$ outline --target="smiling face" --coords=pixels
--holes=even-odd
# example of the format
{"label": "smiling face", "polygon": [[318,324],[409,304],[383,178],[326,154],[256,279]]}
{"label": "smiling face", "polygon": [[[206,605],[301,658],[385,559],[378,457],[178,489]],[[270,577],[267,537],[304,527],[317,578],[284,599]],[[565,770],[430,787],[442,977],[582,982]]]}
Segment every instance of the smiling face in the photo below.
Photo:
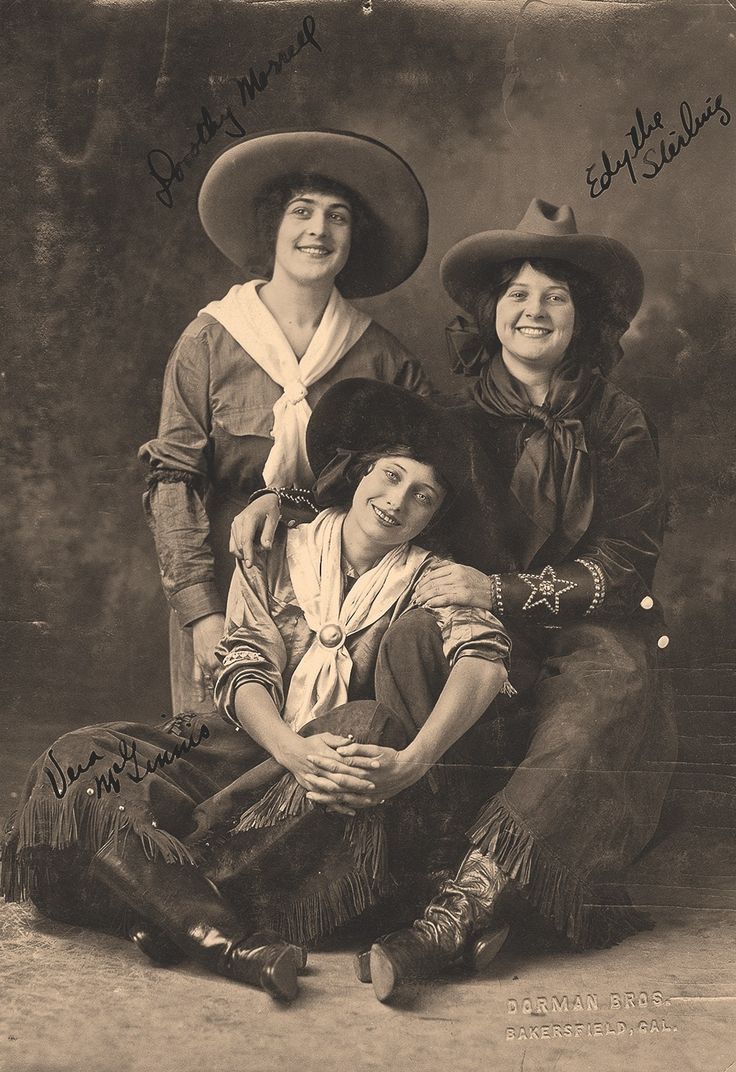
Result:
{"label": "smiling face", "polygon": [[441,505],[446,495],[446,490],[431,466],[404,456],[386,456],[377,460],[358,485],[345,524],[346,535],[352,530],[360,533],[363,540],[372,541],[380,554],[404,542],[410,542],[426,527]]}
{"label": "smiling face", "polygon": [[495,322],[496,332],[501,343],[504,362],[513,374],[515,366],[552,370],[561,362],[572,339],[575,322],[575,310],[568,284],[547,275],[525,263],[497,301]]}
{"label": "smiling face", "polygon": [[305,190],[299,192],[288,201],[276,236],[274,275],[281,271],[303,285],[333,281],[346,264],[350,251],[352,228],[352,216],[349,204],[335,195]]}

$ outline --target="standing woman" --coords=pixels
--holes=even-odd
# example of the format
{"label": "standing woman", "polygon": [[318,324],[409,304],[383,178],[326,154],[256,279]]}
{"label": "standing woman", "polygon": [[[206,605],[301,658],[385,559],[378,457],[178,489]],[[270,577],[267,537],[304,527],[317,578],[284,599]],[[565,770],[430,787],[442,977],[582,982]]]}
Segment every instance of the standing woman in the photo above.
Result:
{"label": "standing woman", "polygon": [[198,199],[204,229],[218,248],[253,279],[206,306],[185,330],[173,350],[166,370],[159,435],[141,448],[139,457],[149,465],[149,488],[143,502],[155,540],[165,592],[171,608],[169,635],[173,711],[212,711],[210,681],[217,664],[213,652],[224,631],[224,610],[232,563],[228,550],[229,525],[253,492],[265,485],[299,487],[313,483],[305,448],[305,430],[312,406],[333,383],[355,375],[387,381],[424,394],[430,389],[421,367],[391,334],[344,299],[382,294],[409,278],[424,256],[427,238],[427,208],[423,190],[407,164],[384,144],[357,134],[328,131],[280,131],[245,139],[219,157],[206,176]]}

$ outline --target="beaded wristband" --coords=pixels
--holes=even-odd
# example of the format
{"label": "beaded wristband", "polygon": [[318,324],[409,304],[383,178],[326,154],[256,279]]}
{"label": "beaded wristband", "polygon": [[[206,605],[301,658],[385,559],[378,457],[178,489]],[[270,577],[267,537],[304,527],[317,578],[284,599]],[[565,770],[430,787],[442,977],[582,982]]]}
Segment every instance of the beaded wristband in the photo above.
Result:
{"label": "beaded wristband", "polygon": [[593,597],[589,606],[585,612],[585,617],[590,615],[604,602],[606,591],[605,576],[600,566],[594,561],[584,558],[574,560],[584,566],[590,573],[593,579],[594,587]]}
{"label": "beaded wristband", "polygon": [[310,490],[305,488],[300,488],[292,487],[288,488],[269,489],[276,492],[280,511],[283,514],[284,503],[285,504],[296,510],[308,510],[315,514],[319,512],[314,503],[313,496]]}
{"label": "beaded wristband", "polygon": [[491,609],[494,614],[503,617],[505,613],[502,596],[501,583],[501,578],[499,574],[490,574],[491,596]]}

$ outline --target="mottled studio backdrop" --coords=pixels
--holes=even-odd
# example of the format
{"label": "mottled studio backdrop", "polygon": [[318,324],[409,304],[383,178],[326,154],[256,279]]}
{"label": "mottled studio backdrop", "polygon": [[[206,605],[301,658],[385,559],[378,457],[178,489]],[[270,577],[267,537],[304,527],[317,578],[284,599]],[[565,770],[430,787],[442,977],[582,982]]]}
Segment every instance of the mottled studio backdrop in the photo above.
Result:
{"label": "mottled studio backdrop", "polygon": [[[669,609],[672,667],[709,668],[701,692],[727,691],[736,659],[734,540],[736,513],[734,282],[736,91],[732,72],[736,12],[730,3],[529,3],[380,0],[320,2],[208,0],[109,2],[3,0],[2,125],[3,366],[2,621],[2,709],[8,792],[33,754],[71,725],[118,718],[156,719],[168,710],[166,616],[152,544],[140,510],[143,476],[135,449],[155,432],[164,363],[179,332],[205,302],[223,294],[238,276],[199,229],[195,194],[209,164],[230,139],[221,128],[183,170],[169,209],[160,201],[145,158],[155,148],[180,161],[195,138],[203,107],[216,119],[228,108],[248,133],[279,126],[347,128],[385,140],[409,161],[426,188],[431,214],[430,248],[418,273],[395,292],[365,305],[427,363],[438,384],[448,388],[443,328],[454,309],[438,285],[438,260],[451,243],[477,229],[516,225],[533,195],[574,205],[581,228],[615,235],[638,252],[647,278],[647,301],[628,337],[617,379],[644,402],[658,425],[672,517],[657,590]],[[614,169],[639,108],[646,123],[659,110],[664,136],[682,131],[681,101],[699,116],[713,111],[692,141],[653,178],[641,157],[613,177],[606,192],[591,199],[585,169],[600,177],[604,149]],[[307,18],[313,39],[243,105],[238,82],[292,44]],[[714,111],[718,95],[735,120]]]}

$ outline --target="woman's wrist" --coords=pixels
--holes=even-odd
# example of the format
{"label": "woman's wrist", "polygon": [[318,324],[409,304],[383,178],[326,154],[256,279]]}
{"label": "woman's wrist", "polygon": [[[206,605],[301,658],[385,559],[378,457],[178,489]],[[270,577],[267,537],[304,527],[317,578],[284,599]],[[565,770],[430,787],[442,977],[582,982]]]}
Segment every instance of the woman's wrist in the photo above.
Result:
{"label": "woman's wrist", "polygon": [[266,747],[273,757],[280,765],[293,772],[294,762],[300,751],[300,746],[305,746],[305,739],[284,725],[283,730],[273,742],[273,747]]}
{"label": "woman's wrist", "polygon": [[434,760],[422,749],[421,744],[417,744],[417,738],[406,747],[398,753],[398,758],[407,774],[412,776],[412,780],[409,784],[413,784],[426,774],[433,764]]}
{"label": "woman's wrist", "polygon": [[279,489],[270,487],[258,489],[249,496],[248,501],[248,506],[258,500],[267,496],[271,496],[275,497],[278,503],[279,493]]}

